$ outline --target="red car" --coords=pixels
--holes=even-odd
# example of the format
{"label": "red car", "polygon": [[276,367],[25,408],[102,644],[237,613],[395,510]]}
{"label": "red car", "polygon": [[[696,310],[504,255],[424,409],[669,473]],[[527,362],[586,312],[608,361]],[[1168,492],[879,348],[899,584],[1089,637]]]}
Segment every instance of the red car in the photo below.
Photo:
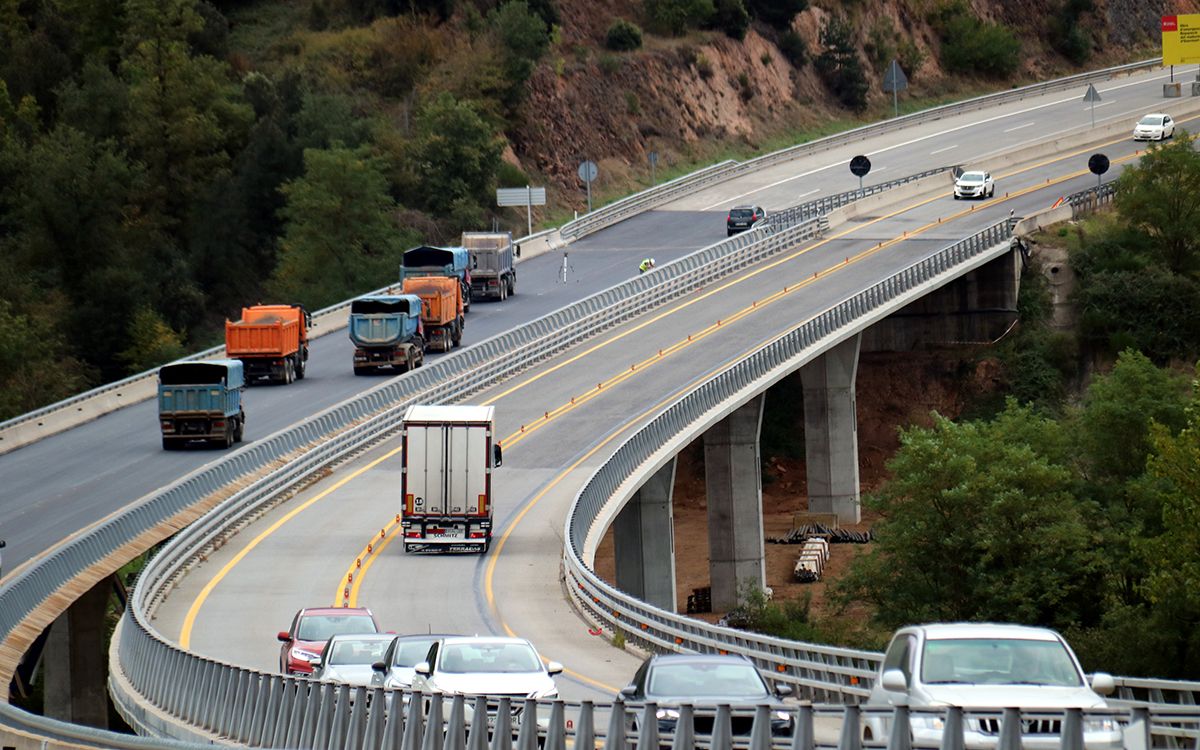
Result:
{"label": "red car", "polygon": [[301,609],[296,613],[289,631],[280,631],[277,636],[281,644],[279,663],[281,672],[288,674],[310,675],[313,671],[313,662],[319,659],[326,642],[334,635],[377,633],[381,631],[372,612],[366,608],[338,608],[322,607]]}

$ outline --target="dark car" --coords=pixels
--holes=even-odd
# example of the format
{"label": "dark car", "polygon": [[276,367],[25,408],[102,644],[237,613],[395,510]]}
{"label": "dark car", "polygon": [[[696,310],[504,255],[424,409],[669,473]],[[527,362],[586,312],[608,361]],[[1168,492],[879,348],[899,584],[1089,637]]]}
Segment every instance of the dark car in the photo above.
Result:
{"label": "dark car", "polygon": [[[781,699],[793,693],[790,685],[778,684],[772,688],[749,659],[737,654],[666,654],[650,656],[640,667],[629,685],[621,691],[621,697],[628,701],[641,702],[652,701],[657,704],[658,729],[662,733],[674,733],[680,705],[687,704],[696,708],[693,723],[695,735],[711,735],[715,708],[721,704],[746,708],[763,704],[771,706],[772,734],[787,736],[792,734],[793,724],[792,715]],[[732,731],[735,736],[747,736],[752,732],[753,712],[737,712],[732,717]]]}
{"label": "dark car", "polygon": [[727,237],[752,228],[767,218],[764,209],[758,206],[746,206],[734,206],[729,212],[727,218]]}
{"label": "dark car", "polygon": [[282,644],[279,657],[280,671],[285,674],[312,675],[314,662],[319,662],[326,643],[333,635],[379,633],[380,629],[372,611],[366,608],[328,608],[307,608],[299,610],[294,617],[289,630],[279,632],[277,637]]}

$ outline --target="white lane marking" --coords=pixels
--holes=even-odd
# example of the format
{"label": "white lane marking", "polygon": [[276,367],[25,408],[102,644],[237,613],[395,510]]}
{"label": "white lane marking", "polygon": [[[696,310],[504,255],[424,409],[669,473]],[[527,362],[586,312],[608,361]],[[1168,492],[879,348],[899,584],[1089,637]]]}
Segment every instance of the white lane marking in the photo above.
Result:
{"label": "white lane marking", "polygon": [[1094,108],[1098,108],[1106,106],[1115,103],[1115,100],[1107,100],[1094,105]]}
{"label": "white lane marking", "polygon": [[797,198],[801,198],[806,197],[815,193],[820,192],[820,188],[814,189],[804,193],[797,196]]}
{"label": "white lane marking", "polygon": [[1037,121],[1031,121],[1026,123],[1006,129],[1001,132],[1008,133],[1028,127],[1035,125]]}
{"label": "white lane marking", "polygon": [[930,155],[934,155],[948,151],[956,148],[959,146],[956,144],[950,146],[935,150],[930,152]]}
{"label": "white lane marking", "polygon": [[[1037,105],[1011,113],[998,115],[975,122],[965,124],[914,139],[868,153],[869,157],[908,146],[927,140],[944,136],[951,133],[1006,118],[1019,116],[1045,108],[1076,101],[1078,97],[1073,96]],[[719,206],[730,204],[755,193],[770,189],[794,180],[799,179],[843,164],[840,162],[819,167],[800,174],[794,175],[732,197],[723,199],[700,210],[711,210]],[[1100,91],[1113,91],[1131,86],[1140,85],[1166,78],[1171,74],[1163,73],[1162,75],[1118,85]]]}

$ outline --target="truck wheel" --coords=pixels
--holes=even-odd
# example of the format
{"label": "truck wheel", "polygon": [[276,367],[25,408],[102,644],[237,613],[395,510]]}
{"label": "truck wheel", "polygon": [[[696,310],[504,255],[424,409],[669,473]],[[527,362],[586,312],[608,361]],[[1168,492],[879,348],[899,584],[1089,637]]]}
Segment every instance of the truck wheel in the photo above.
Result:
{"label": "truck wheel", "polygon": [[451,336],[453,346],[458,348],[461,344],[463,325],[461,320],[455,323]]}
{"label": "truck wheel", "polygon": [[513,296],[516,294],[515,287],[515,273],[508,277],[507,289],[507,293],[509,296]]}
{"label": "truck wheel", "polygon": [[285,360],[283,370],[282,383],[286,385],[292,383],[294,379],[293,361],[289,358]]}
{"label": "truck wheel", "polygon": [[244,435],[244,422],[245,418],[243,412],[239,417],[236,423],[234,434],[234,442],[242,442]]}
{"label": "truck wheel", "polygon": [[295,375],[297,380],[302,380],[305,376],[305,369],[306,365],[305,361],[299,353],[296,355],[297,361],[295,369]]}
{"label": "truck wheel", "polygon": [[499,300],[504,302],[507,298],[507,283],[502,279],[499,285]]}

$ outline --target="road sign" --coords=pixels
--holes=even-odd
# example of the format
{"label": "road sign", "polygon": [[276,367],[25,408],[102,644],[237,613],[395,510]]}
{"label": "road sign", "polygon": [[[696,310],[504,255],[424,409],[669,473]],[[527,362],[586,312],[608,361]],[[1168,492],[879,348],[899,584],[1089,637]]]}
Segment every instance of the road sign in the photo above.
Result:
{"label": "road sign", "polygon": [[500,188],[496,190],[497,206],[504,207],[509,206],[546,205],[546,187],[527,187],[522,188]]}
{"label": "road sign", "polygon": [[1182,15],[1161,16],[1161,31],[1163,66],[1181,65],[1191,63],[1200,63],[1200,14],[1182,14]]}
{"label": "road sign", "polygon": [[906,76],[899,64],[897,60],[893,59],[884,77],[882,85],[883,91],[894,93],[906,89],[908,84]]}
{"label": "road sign", "polygon": [[861,178],[868,174],[871,168],[871,162],[865,155],[857,155],[851,159],[849,167],[852,174]]}
{"label": "road sign", "polygon": [[1091,123],[1093,128],[1095,125],[1094,111],[1096,102],[1101,101],[1101,96],[1092,84],[1089,83],[1087,90],[1083,99],[1084,103],[1091,103]]}
{"label": "road sign", "polygon": [[1102,153],[1092,154],[1088,162],[1088,167],[1091,172],[1097,175],[1098,183],[1098,187],[1102,182],[1102,175],[1108,171],[1110,166],[1110,161],[1108,157]]}
{"label": "road sign", "polygon": [[598,175],[598,169],[595,163],[589,160],[581,163],[578,168],[577,172],[580,179],[587,183],[594,181]]}

